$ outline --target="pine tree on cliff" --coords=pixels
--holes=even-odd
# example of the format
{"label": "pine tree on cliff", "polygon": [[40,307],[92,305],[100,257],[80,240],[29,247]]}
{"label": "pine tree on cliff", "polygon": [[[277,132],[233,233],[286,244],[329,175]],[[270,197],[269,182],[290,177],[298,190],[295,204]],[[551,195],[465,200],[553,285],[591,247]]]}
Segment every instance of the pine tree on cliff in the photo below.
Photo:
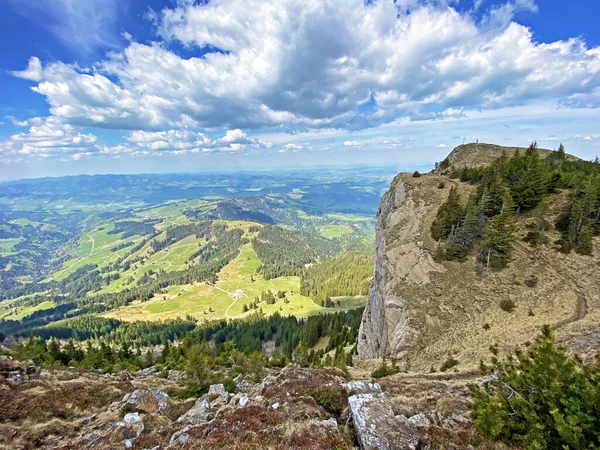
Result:
{"label": "pine tree on cliff", "polygon": [[515,240],[515,235],[516,229],[514,213],[514,204],[510,195],[507,190],[504,199],[504,205],[500,214],[489,219],[486,224],[484,229],[483,240],[478,252],[478,259],[483,265],[489,269],[501,269],[507,266],[512,257],[512,245]]}
{"label": "pine tree on cliff", "polygon": [[452,186],[447,199],[440,207],[437,213],[437,215],[431,227],[431,232],[432,236],[435,240],[444,239],[448,237],[454,227],[458,226],[461,220],[463,219],[465,212],[460,202],[460,197],[456,188]]}

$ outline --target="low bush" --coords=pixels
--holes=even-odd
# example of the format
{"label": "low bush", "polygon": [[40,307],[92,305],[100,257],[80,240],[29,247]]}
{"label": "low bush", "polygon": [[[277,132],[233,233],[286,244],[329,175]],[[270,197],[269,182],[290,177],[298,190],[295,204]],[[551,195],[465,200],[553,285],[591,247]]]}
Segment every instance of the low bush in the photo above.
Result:
{"label": "low bush", "polygon": [[378,368],[371,373],[372,378],[377,379],[398,373],[400,371],[398,367],[393,363],[390,367],[385,359],[383,359],[382,363],[379,368]]}
{"label": "low bush", "polygon": [[499,305],[502,310],[509,313],[514,311],[516,307],[516,303],[511,299],[502,299]]}
{"label": "low bush", "polygon": [[458,365],[459,363],[460,362],[451,355],[449,355],[448,359],[444,362],[440,368],[440,372],[445,372]]}
{"label": "low bush", "polygon": [[314,398],[317,403],[327,411],[335,416],[339,416],[343,411],[347,405],[347,398],[340,387],[334,385],[330,386],[321,386],[310,391],[309,390],[309,395]]}
{"label": "low bush", "polygon": [[580,357],[569,354],[566,348],[556,343],[554,334],[549,326],[545,326],[527,352],[518,349],[513,357],[501,358],[497,347],[492,348],[491,366],[481,365],[482,373],[490,376],[480,385],[471,385],[470,390],[473,400],[471,406],[474,425],[483,436],[504,442],[509,445],[528,450],[541,449],[569,449],[578,450],[600,448],[600,385],[597,381],[600,377],[600,364],[585,364]]}

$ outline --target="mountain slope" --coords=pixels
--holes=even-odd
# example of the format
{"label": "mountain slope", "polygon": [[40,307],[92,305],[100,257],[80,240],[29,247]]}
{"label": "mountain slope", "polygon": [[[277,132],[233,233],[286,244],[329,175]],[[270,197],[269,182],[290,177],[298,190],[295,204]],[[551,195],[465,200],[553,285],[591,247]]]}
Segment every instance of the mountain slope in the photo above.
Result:
{"label": "mountain slope", "polygon": [[[552,243],[561,237],[553,228],[548,234],[550,244],[535,252],[523,241],[533,217],[533,212],[525,212],[517,216],[517,239],[513,247],[513,260],[505,269],[477,275],[475,255],[463,262],[447,261],[439,262],[434,258],[438,244],[431,236],[430,228],[440,206],[447,199],[451,187],[455,185],[464,205],[476,186],[433,173],[416,178],[406,174],[398,175],[382,199],[377,222],[375,270],[359,335],[358,350],[360,360],[387,357],[401,359],[408,370],[421,371],[437,370],[452,356],[463,369],[475,368],[480,359],[488,356],[488,348],[496,343],[507,349],[525,345],[537,334],[543,324],[552,324],[558,331],[559,337],[581,352],[591,352],[600,338],[597,326],[600,321],[600,280],[597,275],[599,256],[583,256],[575,253],[565,254],[557,252]],[[462,146],[452,152],[454,165],[486,165],[490,157],[488,145],[478,157],[479,146]],[[568,193],[560,192],[548,198],[548,220],[553,223],[563,209]],[[508,313],[500,306],[511,300],[515,305],[514,311]],[[594,255],[600,254],[600,241],[594,237]]]}

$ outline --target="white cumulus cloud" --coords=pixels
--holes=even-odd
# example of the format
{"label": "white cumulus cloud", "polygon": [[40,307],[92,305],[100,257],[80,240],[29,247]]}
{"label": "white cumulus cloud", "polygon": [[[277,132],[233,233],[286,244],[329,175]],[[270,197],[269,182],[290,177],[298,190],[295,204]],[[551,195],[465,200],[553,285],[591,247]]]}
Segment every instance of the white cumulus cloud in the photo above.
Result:
{"label": "white cumulus cloud", "polygon": [[[221,49],[200,57],[184,58],[168,50],[167,45],[130,42],[122,52],[114,52],[88,69],[55,61],[42,66],[38,58],[32,58],[26,70],[14,74],[37,83],[33,90],[46,97],[52,114],[73,125],[130,130],[158,130],[188,126],[197,128],[290,130],[318,128],[362,129],[403,118],[422,119],[459,115],[470,109],[489,109],[551,99],[568,106],[600,107],[599,96],[589,94],[600,89],[600,47],[590,47],[579,38],[547,43],[536,43],[529,29],[513,21],[518,10],[536,10],[532,0],[514,0],[487,10],[484,20],[476,22],[471,14],[461,14],[447,2],[335,0],[309,1],[222,0],[206,3],[182,1],[153,15],[158,35],[163,41],[176,41],[192,50],[211,48]],[[371,101],[373,108],[362,108]]]}
{"label": "white cumulus cloud", "polygon": [[85,134],[68,124],[65,124],[55,117],[49,117],[44,120],[36,121],[38,124],[31,126],[27,133],[21,133],[13,135],[7,140],[0,143],[0,152],[3,156],[10,157],[20,156],[44,158],[59,155],[66,155],[85,154],[92,153],[95,149],[95,145],[97,141],[97,137],[92,134]]}

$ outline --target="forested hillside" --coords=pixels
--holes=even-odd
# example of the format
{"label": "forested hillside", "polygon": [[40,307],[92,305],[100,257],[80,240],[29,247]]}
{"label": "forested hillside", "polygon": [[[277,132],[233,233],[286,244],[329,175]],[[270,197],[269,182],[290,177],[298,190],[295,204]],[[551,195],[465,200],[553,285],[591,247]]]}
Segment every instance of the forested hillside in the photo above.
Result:
{"label": "forested hillside", "polygon": [[347,252],[335,257],[325,259],[318,264],[305,268],[302,273],[302,279],[300,291],[303,295],[310,297],[319,304],[328,306],[332,304],[332,298],[345,295],[364,296],[368,291],[370,280],[373,275],[373,249],[368,247],[362,250]]}
{"label": "forested hillside", "polygon": [[[510,262],[514,243],[517,238],[517,217],[522,213],[530,212],[532,218],[526,240],[534,249],[548,243],[548,231],[553,227],[561,233],[561,239],[555,242],[562,252],[573,251],[590,256],[593,251],[592,238],[600,233],[600,165],[598,161],[588,162],[567,157],[562,146],[545,158],[541,158],[534,143],[523,155],[517,151],[510,159],[504,152],[489,166],[449,168],[449,177],[476,184],[477,189],[465,202],[460,198],[456,188],[451,188],[447,201],[439,208],[437,216],[431,227],[432,237],[440,242],[437,254],[438,258],[448,260],[464,260],[474,250],[481,268],[501,269]],[[553,216],[549,210],[549,203],[562,208],[558,217]],[[559,200],[559,196],[566,198]]]}

